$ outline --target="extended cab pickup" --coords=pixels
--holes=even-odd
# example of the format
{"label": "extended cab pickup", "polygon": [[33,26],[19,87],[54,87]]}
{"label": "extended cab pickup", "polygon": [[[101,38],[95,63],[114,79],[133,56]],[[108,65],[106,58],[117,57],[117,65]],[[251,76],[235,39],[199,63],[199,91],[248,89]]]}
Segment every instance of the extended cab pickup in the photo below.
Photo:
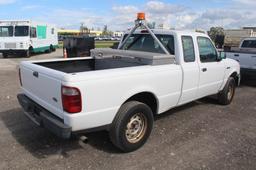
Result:
{"label": "extended cab pickup", "polygon": [[[208,36],[201,33],[167,30],[151,30],[145,25],[146,30],[133,29],[130,34],[125,34],[118,49],[93,49],[90,58],[55,59],[40,61],[25,61],[20,64],[20,78],[22,93],[18,95],[18,99],[28,117],[37,124],[43,126],[57,135],[68,139],[72,133],[102,130],[108,130],[113,144],[125,152],[133,151],[143,145],[150,135],[153,125],[153,116],[164,112],[170,109],[210,95],[217,94],[219,103],[227,106],[232,100],[235,92],[235,88],[239,83],[240,67],[237,61],[230,59],[222,59]],[[137,27],[144,25],[141,21]]]}
{"label": "extended cab pickup", "polygon": [[246,76],[249,75],[256,75],[256,38],[247,38],[242,40],[238,48],[237,47],[233,47],[232,46],[231,51],[226,52],[226,57],[229,58],[233,59],[239,62],[241,67],[241,73]]}

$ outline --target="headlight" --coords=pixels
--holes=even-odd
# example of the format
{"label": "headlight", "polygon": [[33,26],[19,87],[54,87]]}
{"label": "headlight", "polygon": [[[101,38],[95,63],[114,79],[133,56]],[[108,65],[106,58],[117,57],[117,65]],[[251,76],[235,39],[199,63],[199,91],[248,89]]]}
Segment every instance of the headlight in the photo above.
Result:
{"label": "headlight", "polygon": [[20,43],[20,48],[23,48],[24,46],[23,42]]}

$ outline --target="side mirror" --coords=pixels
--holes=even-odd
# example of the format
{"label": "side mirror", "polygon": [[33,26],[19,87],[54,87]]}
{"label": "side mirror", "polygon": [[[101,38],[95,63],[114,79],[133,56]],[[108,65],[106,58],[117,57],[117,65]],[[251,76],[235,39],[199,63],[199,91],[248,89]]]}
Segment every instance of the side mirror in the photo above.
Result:
{"label": "side mirror", "polygon": [[223,51],[219,51],[219,55],[218,58],[222,59],[226,59],[226,53]]}

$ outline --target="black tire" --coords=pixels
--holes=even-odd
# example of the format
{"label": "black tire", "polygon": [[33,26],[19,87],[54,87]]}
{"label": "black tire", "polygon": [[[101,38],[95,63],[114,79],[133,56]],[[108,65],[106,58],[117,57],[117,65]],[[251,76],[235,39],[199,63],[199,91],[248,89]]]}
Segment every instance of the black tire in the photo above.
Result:
{"label": "black tire", "polygon": [[26,50],[23,54],[23,57],[28,58],[31,56],[31,49],[28,49],[30,50]]}
{"label": "black tire", "polygon": [[218,100],[220,104],[225,105],[229,105],[232,101],[234,97],[235,93],[236,86],[235,79],[233,77],[229,77],[229,79],[228,79],[226,84],[224,88],[218,95]]}
{"label": "black tire", "polygon": [[8,54],[6,53],[2,53],[3,58],[7,58],[8,56]]}
{"label": "black tire", "polygon": [[[153,122],[154,122],[152,110],[145,104],[140,102],[135,101],[131,101],[122,105],[117,114],[110,128],[109,134],[111,140],[113,144],[124,152],[130,152],[135,150],[139,148],[144,145],[151,133],[153,126]],[[133,137],[133,130],[138,133]],[[128,124],[133,127],[128,128]]]}
{"label": "black tire", "polygon": [[51,45],[50,46],[50,51],[53,52],[57,50]]}

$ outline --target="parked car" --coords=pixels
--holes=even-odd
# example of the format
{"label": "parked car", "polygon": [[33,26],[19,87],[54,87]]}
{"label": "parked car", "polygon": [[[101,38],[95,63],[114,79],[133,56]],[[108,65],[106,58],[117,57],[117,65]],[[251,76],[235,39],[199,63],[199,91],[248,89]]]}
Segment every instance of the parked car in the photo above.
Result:
{"label": "parked car", "polygon": [[32,21],[0,21],[0,53],[2,53],[4,58],[9,57],[7,56],[11,54],[20,55],[26,57],[30,57],[31,53],[45,52],[49,52],[54,51],[58,46],[58,41],[57,30],[55,26],[43,23],[39,23]]}
{"label": "parked car", "polygon": [[236,47],[231,48],[231,51],[226,52],[226,56],[239,62],[241,67],[241,73],[246,76],[249,75],[255,76],[256,74],[256,38],[246,38],[242,40],[238,48],[234,48]]}
{"label": "parked car", "polygon": [[[153,127],[154,115],[161,114],[170,109],[216,93],[220,104],[227,105],[231,103],[235,93],[235,88],[239,83],[240,68],[238,62],[231,59],[221,58],[209,37],[205,34],[192,32],[169,30],[150,30],[139,18],[131,34],[125,34],[119,45],[119,49],[92,49],[90,58],[55,59],[40,61],[25,61],[20,63],[20,79],[22,92],[18,95],[18,99],[27,116],[38,125],[42,126],[59,136],[68,139],[72,133],[87,132],[102,130],[107,130],[114,145],[125,152],[136,150],[147,141]],[[133,31],[142,25],[146,27],[148,31],[142,30]]]}

